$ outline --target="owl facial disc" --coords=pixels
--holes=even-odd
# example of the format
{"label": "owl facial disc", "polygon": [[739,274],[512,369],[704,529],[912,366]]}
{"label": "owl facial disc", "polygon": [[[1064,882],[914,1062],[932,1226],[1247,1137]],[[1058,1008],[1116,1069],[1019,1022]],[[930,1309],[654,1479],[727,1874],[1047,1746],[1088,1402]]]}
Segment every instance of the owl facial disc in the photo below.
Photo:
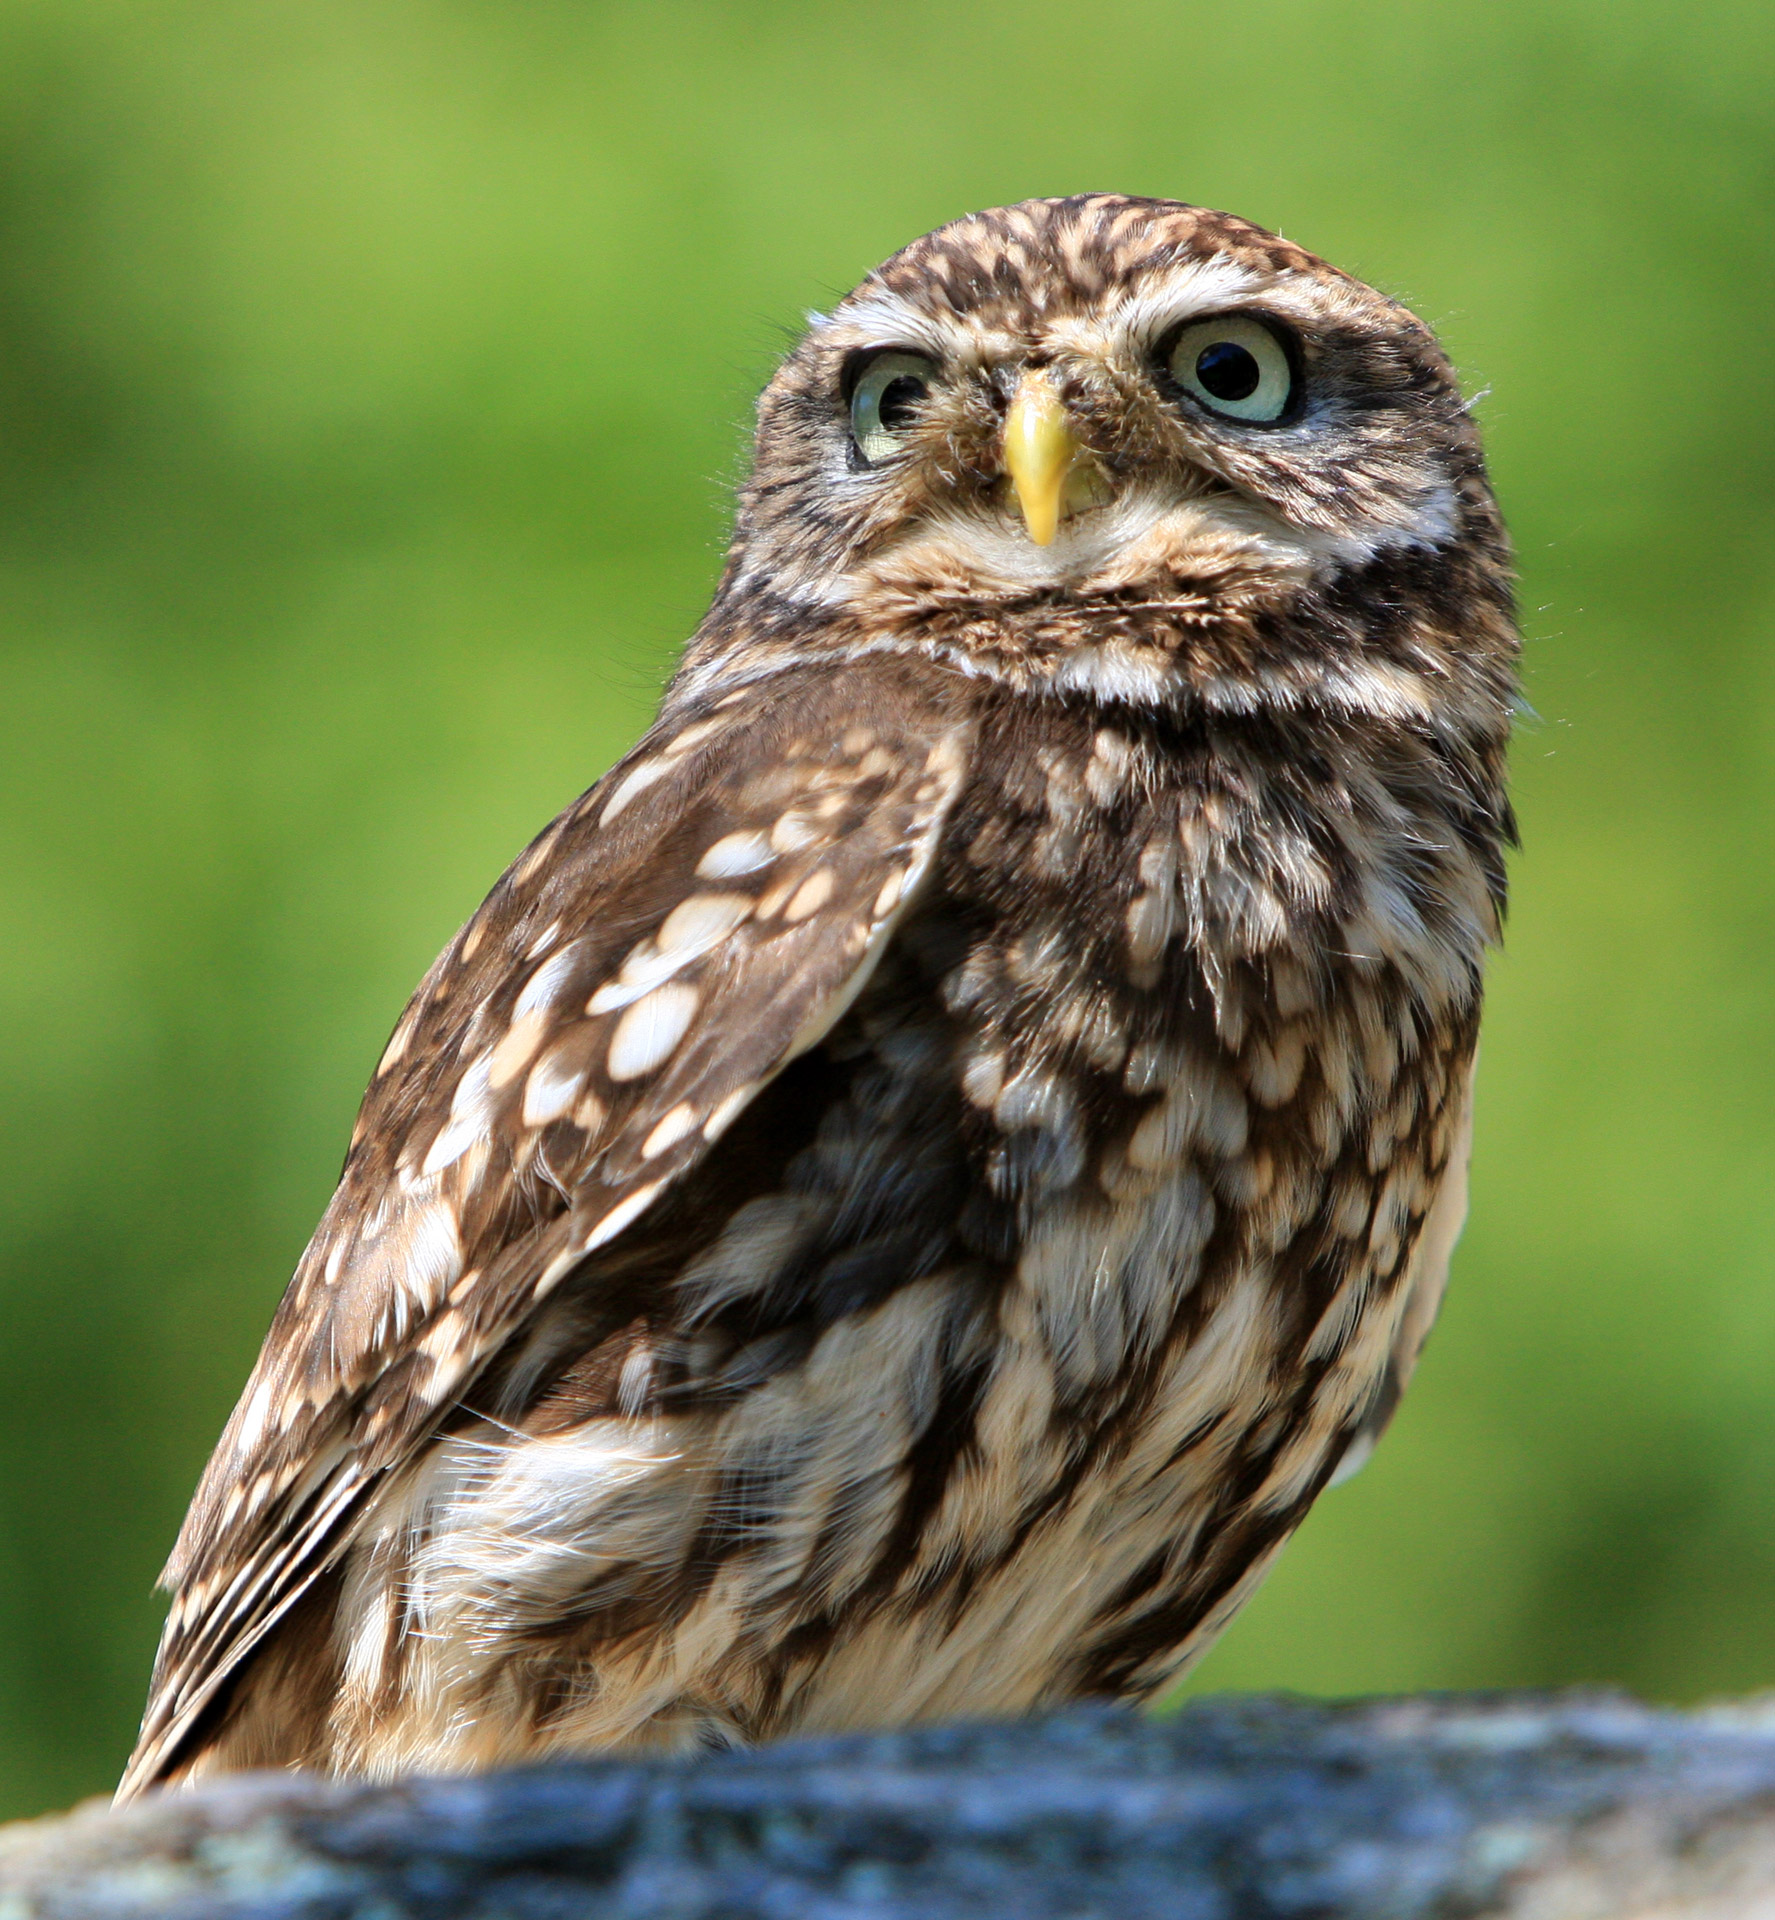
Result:
{"label": "owl facial disc", "polygon": [[760,400],[757,465],[741,497],[727,595],[892,617],[908,637],[924,623],[947,634],[966,613],[970,665],[1022,645],[1020,622],[1064,618],[1080,647],[1109,634],[1175,665],[1184,647],[1216,646],[1236,665],[1256,609],[1274,617],[1389,553],[1435,554],[1459,544],[1466,522],[1476,435],[1457,382],[1430,333],[1408,311],[1292,244],[1230,216],[1168,202],[1085,195],[970,214],[901,250],[809,329]]}

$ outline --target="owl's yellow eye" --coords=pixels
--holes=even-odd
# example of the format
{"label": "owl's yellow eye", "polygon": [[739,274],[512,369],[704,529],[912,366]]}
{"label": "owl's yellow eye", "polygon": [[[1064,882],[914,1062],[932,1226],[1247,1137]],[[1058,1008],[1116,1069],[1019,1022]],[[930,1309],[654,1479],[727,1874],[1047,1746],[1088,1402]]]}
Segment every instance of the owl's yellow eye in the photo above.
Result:
{"label": "owl's yellow eye", "polygon": [[1263,423],[1276,421],[1286,410],[1293,393],[1294,373],[1287,353],[1274,332],[1262,322],[1246,316],[1227,315],[1188,324],[1177,334],[1166,358],[1173,381],[1212,412],[1234,420]]}
{"label": "owl's yellow eye", "polygon": [[852,432],[858,450],[867,462],[875,464],[895,452],[919,405],[927,397],[937,369],[925,356],[891,349],[874,355],[864,366],[853,387],[850,402]]}

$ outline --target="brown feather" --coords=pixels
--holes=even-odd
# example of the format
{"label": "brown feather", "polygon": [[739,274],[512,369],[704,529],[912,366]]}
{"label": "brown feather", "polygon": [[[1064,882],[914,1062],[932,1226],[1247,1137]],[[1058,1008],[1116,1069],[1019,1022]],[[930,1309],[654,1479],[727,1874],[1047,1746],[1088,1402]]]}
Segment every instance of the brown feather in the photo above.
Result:
{"label": "brown feather", "polygon": [[[341,1182],[207,1472],[166,1575],[176,1594],[128,1790],[231,1766],[277,1762],[389,1774],[629,1743],[693,1743],[1154,1690],[1210,1643],[1333,1472],[1384,1427],[1434,1315],[1460,1213],[1484,947],[1497,936],[1512,822],[1502,783],[1516,650],[1503,537],[1472,426],[1442,354],[1413,316],[1293,246],[1222,214],[1093,195],[977,214],[907,248],[808,334],[761,401],[758,450],[720,589],[648,738],[522,856],[421,985],[367,1096]],[[1293,409],[1255,426],[1214,414],[1166,371],[1178,327],[1225,311],[1255,316],[1289,342]],[[1006,406],[1031,368],[1055,388],[1092,479],[1050,549],[1023,534],[1000,456]],[[932,368],[891,458],[863,460],[846,415],[857,367],[887,346]]]}

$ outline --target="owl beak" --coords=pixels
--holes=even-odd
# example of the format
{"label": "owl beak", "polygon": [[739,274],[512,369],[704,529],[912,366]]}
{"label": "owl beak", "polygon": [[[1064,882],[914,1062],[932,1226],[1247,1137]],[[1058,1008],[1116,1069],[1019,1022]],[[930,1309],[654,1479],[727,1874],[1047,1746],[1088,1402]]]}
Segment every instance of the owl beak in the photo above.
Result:
{"label": "owl beak", "polygon": [[1030,538],[1037,546],[1051,545],[1057,530],[1070,478],[1087,456],[1070,423],[1064,404],[1044,372],[1026,372],[1006,414],[1002,458]]}

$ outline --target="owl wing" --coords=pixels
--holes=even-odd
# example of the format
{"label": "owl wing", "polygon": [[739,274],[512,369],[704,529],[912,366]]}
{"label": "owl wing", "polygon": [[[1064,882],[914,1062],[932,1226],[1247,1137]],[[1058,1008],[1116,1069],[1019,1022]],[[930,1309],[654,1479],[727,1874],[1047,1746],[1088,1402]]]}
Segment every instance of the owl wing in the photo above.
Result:
{"label": "owl wing", "polygon": [[339,1187],[285,1294],[255,1369],[204,1475],[163,1580],[174,1592],[140,1740],[118,1793],[125,1797],[161,1776],[219,1688],[345,1544],[349,1519],[377,1481],[409,1459],[533,1308],[570,1273],[583,1274],[685,1174],[788,1061],[817,1044],[860,991],[929,866],[968,759],[968,722],[957,691],[884,663],[782,675],[760,687],[666,711],[646,740],[526,850],[434,966],[398,1024],[363,1105]]}

